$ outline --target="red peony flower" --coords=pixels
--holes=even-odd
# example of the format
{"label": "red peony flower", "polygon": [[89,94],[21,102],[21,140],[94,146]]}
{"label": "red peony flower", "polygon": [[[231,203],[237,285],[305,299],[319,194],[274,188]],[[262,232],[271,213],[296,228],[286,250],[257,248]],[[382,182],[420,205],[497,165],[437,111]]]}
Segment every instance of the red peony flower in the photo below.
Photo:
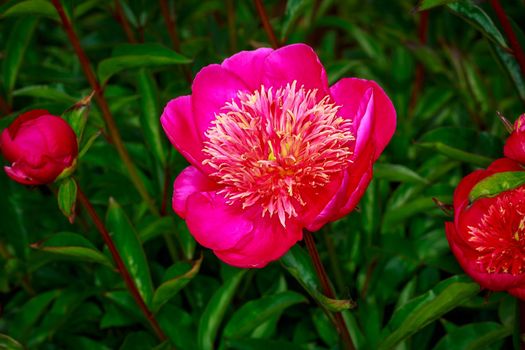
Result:
{"label": "red peony flower", "polygon": [[507,140],[504,146],[504,155],[509,158],[517,161],[525,165],[525,114],[521,114],[515,122],[513,131]]}
{"label": "red peony flower", "polygon": [[161,117],[161,122],[168,137],[177,150],[192,164],[177,177],[174,184],[173,210],[186,220],[189,230],[200,244],[213,250],[218,257],[229,264],[241,267],[262,267],[281,256],[302,237],[303,227],[314,232],[328,222],[341,218],[356,206],[372,177],[372,166],[389,141],[395,129],[396,115],[393,105],[385,93],[375,82],[347,77],[329,88],[325,71],[315,52],[306,44],[294,44],[275,50],[266,48],[241,52],[225,60],[221,65],[213,64],[202,69],[196,76],[192,86],[192,95],[179,97],[168,103]]}
{"label": "red peony flower", "polygon": [[4,130],[0,136],[0,150],[7,161],[12,162],[11,166],[5,166],[4,168],[8,176],[20,183],[30,185],[37,185],[51,183],[61,174],[74,166],[78,153],[78,148],[76,135],[67,122],[59,117],[51,115],[45,110],[34,110],[25,113],[16,118],[9,127]]}
{"label": "red peony flower", "polygon": [[506,291],[525,300],[525,185],[520,186],[500,193],[494,196],[479,198],[470,204],[469,195],[474,186],[484,179],[492,175],[503,172],[525,171],[517,162],[506,158],[496,160],[485,170],[478,170],[465,177],[459,184],[454,194],[454,222],[446,222],[446,234],[451,248],[458,261],[467,274],[483,287],[495,291]]}

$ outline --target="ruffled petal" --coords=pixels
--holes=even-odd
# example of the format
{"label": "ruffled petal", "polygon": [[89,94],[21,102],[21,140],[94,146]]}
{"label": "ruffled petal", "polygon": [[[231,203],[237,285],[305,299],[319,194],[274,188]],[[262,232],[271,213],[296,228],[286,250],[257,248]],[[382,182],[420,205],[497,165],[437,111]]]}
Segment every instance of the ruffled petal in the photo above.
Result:
{"label": "ruffled petal", "polygon": [[367,143],[373,143],[374,149],[373,160],[375,161],[382,152],[390,140],[396,128],[396,112],[392,103],[384,91],[378,84],[373,81],[355,78],[344,78],[339,81],[330,88],[330,93],[336,104],[342,106],[338,113],[343,117],[353,121],[354,129],[354,134],[356,141],[355,156],[357,157],[366,146]]}
{"label": "ruffled petal", "polygon": [[245,91],[249,90],[246,84],[233,73],[217,64],[213,64],[203,68],[196,76],[193,82],[192,89],[192,96],[191,100],[196,133],[198,137],[201,141],[205,139],[205,132],[210,126],[212,121],[215,120],[215,115],[221,112],[226,103],[236,99],[239,91]]}
{"label": "ruffled petal", "polygon": [[170,141],[173,145],[190,163],[203,171],[208,172],[206,167],[201,164],[205,157],[202,151],[203,147],[202,139],[197,136],[192,108],[192,100],[191,96],[181,96],[170,101],[166,106],[160,120],[163,128]]}
{"label": "ruffled petal", "polygon": [[302,228],[296,221],[287,219],[286,228],[282,226],[276,217],[271,218],[267,217],[255,217],[254,226],[252,232],[241,240],[239,243],[232,248],[227,250],[215,250],[214,253],[223,261],[231,265],[243,268],[261,268],[265,266],[270,262],[278,259],[284,255],[296,242],[302,239]]}
{"label": "ruffled petal", "polygon": [[198,192],[192,194],[187,198],[186,205],[186,221],[189,231],[199,243],[205,247],[215,250],[225,250],[233,248],[240,241],[249,235],[253,229],[253,221],[246,215],[246,211],[240,210],[239,207],[227,204],[224,197],[214,192]]}
{"label": "ruffled petal", "polygon": [[213,182],[204,174],[195,167],[189,166],[182,171],[177,177],[174,182],[174,188],[172,200],[172,205],[173,209],[183,220],[186,216],[187,203],[188,197],[195,193],[212,191],[216,188],[216,184]]}
{"label": "ruffled petal", "polygon": [[304,44],[292,44],[273,51],[266,57],[264,71],[263,82],[266,87],[273,87],[276,89],[296,81],[298,87],[302,86],[306,89],[316,89],[319,91],[317,96],[321,98],[328,95],[329,91],[327,78],[325,70],[317,55],[312,48]]}
{"label": "ruffled petal", "polygon": [[263,81],[263,72],[265,60],[267,57],[273,50],[269,48],[261,48],[251,51],[242,51],[232,56],[224,61],[221,66],[234,74],[246,84],[247,88],[251,91],[259,90]]}

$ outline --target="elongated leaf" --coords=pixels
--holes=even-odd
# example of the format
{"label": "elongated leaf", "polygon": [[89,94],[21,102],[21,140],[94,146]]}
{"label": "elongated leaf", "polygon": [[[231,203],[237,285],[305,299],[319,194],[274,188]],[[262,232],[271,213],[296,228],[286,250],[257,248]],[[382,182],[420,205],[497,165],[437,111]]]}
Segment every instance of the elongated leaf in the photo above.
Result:
{"label": "elongated leaf", "polygon": [[13,96],[27,96],[40,98],[44,99],[63,103],[72,104],[76,102],[76,99],[65,92],[48,85],[32,85],[28,86],[25,86],[19,89],[13,91]]}
{"label": "elongated leaf", "polygon": [[384,338],[383,342],[380,344],[379,349],[393,349],[398,343],[412,335],[440,317],[447,312],[460,305],[479,292],[480,288],[478,284],[470,281],[470,279],[463,276],[455,276],[438,284],[435,288],[406,304],[396,311],[385,329],[391,330],[390,334]]}
{"label": "elongated leaf", "polygon": [[228,349],[241,350],[300,350],[304,350],[304,347],[294,343],[290,342],[277,340],[253,339],[232,339],[226,341],[226,345]]}
{"label": "elongated leaf", "polygon": [[102,253],[95,248],[95,246],[84,237],[78,234],[66,232],[61,233],[57,233],[47,240],[33,245],[31,247],[40,251],[54,255],[58,258],[94,263],[98,263],[114,269],[112,262]]}
{"label": "elongated leaf", "polygon": [[127,44],[117,47],[113,52],[112,57],[101,61],[98,66],[98,74],[101,84],[105,84],[110,77],[124,70],[128,69],[144,67],[153,67],[177,64],[186,64],[192,61],[170,49],[158,44]]}
{"label": "elongated leaf", "polygon": [[477,183],[472,189],[469,195],[470,203],[482,197],[492,197],[502,192],[522,186],[525,182],[525,171],[513,171],[511,172],[507,172],[497,173],[486,178]]}
{"label": "elongated leaf", "polygon": [[514,56],[496,45],[492,45],[492,48],[499,62],[513,83],[516,90],[522,101],[525,102],[525,81],[520,67]]}
{"label": "elongated leaf", "polygon": [[153,295],[153,286],[147,260],[142,245],[132,224],[121,206],[112,198],[110,198],[106,221],[107,227],[118,251],[123,260],[126,267],[130,273],[137,288],[147,304],[150,305]]}
{"label": "elongated leaf", "polygon": [[472,323],[461,327],[457,327],[447,332],[447,334],[441,339],[433,350],[466,349],[470,350],[479,349],[500,349],[502,346],[490,347],[490,345],[512,334],[512,329],[493,322],[484,322],[482,323]]}
{"label": "elongated leaf", "polygon": [[430,9],[436,7],[445,5],[454,2],[455,2],[459,0],[421,0],[417,7],[417,11],[422,11]]}
{"label": "elongated leaf", "polygon": [[7,350],[24,350],[24,348],[19,342],[12,338],[4,334],[0,334],[0,349]]}
{"label": "elongated leaf", "polygon": [[24,57],[25,53],[35,29],[38,21],[35,17],[30,16],[19,19],[11,31],[8,40],[2,67],[2,72],[4,84],[4,88],[7,93],[8,100],[11,100],[11,94],[16,82],[17,76]]}
{"label": "elongated leaf", "polygon": [[77,137],[77,144],[81,146],[85,127],[88,119],[91,105],[91,100],[94,94],[93,93],[76,102],[76,103],[62,114],[62,118],[64,118],[73,129]]}
{"label": "elongated leaf", "polygon": [[[203,259],[202,255],[198,260],[194,262],[190,268],[174,277],[171,277],[165,281],[158,287],[153,296],[152,307],[152,311],[156,312],[167,302],[180,291],[183,287],[187,285],[191,280],[198,272]],[[169,274],[170,270],[166,273]]]}
{"label": "elongated leaf", "polygon": [[425,184],[429,182],[428,181],[412,170],[402,165],[392,164],[378,163],[374,165],[374,174],[377,178],[384,179],[391,181],[404,182],[421,183]]}
{"label": "elongated leaf", "polygon": [[505,49],[509,49],[503,36],[492,20],[484,11],[469,0],[455,2],[447,5],[449,9],[451,9],[453,13],[459,16],[479,30],[483,35],[496,44]]}
{"label": "elongated leaf", "polygon": [[58,20],[59,16],[50,1],[42,0],[25,0],[27,1],[12,0],[0,7],[0,18],[4,17],[13,16],[42,16],[47,17]]}
{"label": "elongated leaf", "polygon": [[312,0],[288,0],[286,6],[281,33],[281,40],[284,40],[288,35],[293,25],[298,19],[308,8],[312,6],[313,2]]}
{"label": "elongated leaf", "polygon": [[235,312],[226,326],[224,332],[224,336],[228,338],[240,338],[246,336],[259,325],[275,315],[280,313],[288,307],[298,303],[307,302],[307,300],[303,295],[290,291],[286,291],[277,294],[264,297],[248,302]]}
{"label": "elongated leaf", "polygon": [[163,142],[164,138],[161,132],[159,118],[160,114],[159,109],[158,92],[157,94],[155,83],[152,77],[146,70],[143,69],[138,72],[138,91],[141,98],[141,111],[140,120],[145,139],[156,159],[164,166],[166,163],[166,148]]}
{"label": "elongated leaf", "polygon": [[202,315],[199,323],[198,332],[198,348],[201,350],[210,350],[214,348],[214,343],[219,326],[239,284],[243,276],[249,270],[243,269],[245,270],[237,270],[213,295]]}
{"label": "elongated leaf", "polygon": [[70,222],[73,223],[75,214],[75,208],[77,196],[77,185],[75,180],[71,178],[67,178],[61,182],[59,187],[58,194],[58,205],[63,214],[67,217]]}
{"label": "elongated leaf", "polygon": [[312,297],[324,307],[332,311],[340,311],[354,307],[356,305],[350,300],[340,300],[328,298],[320,292],[321,287],[313,266],[308,256],[299,246],[295,245],[280,259],[281,263]]}

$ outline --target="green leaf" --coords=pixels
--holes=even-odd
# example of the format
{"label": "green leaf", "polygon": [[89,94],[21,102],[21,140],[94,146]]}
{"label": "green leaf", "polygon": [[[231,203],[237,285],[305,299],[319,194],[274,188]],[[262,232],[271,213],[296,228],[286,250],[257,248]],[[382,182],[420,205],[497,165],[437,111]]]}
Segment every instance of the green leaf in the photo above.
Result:
{"label": "green leaf", "polygon": [[157,345],[158,343],[154,337],[150,334],[146,332],[142,331],[140,332],[136,332],[128,334],[125,339],[119,350],[138,350],[151,349]]}
{"label": "green leaf", "polygon": [[59,208],[62,212],[68,219],[72,224],[75,216],[75,208],[77,196],[77,185],[75,180],[70,177],[68,177],[60,183],[58,194],[58,204]]}
{"label": "green leaf", "polygon": [[142,130],[144,134],[146,142],[156,159],[165,167],[166,162],[166,148],[163,141],[165,138],[161,131],[159,119],[160,115],[159,109],[158,94],[155,82],[150,74],[146,70],[141,69],[138,74],[138,92],[141,97],[141,112],[140,119]]}
{"label": "green leaf", "polygon": [[31,16],[42,16],[57,20],[59,20],[59,17],[54,7],[50,1],[42,0],[28,0],[24,1],[14,0],[7,3],[0,7],[0,18],[4,17],[13,16],[28,16],[28,18]]}
{"label": "green leaf", "polygon": [[28,46],[37,24],[38,19],[30,16],[19,19],[11,30],[7,41],[7,45],[5,51],[5,57],[3,61],[2,70],[4,88],[7,93],[8,101],[11,101],[12,92],[16,82],[17,76],[26,52]]}
{"label": "green leaf", "polygon": [[376,163],[374,166],[374,174],[377,178],[395,182],[406,182],[427,184],[428,181],[412,170],[407,167],[402,165],[394,164]]}
{"label": "green leaf", "polygon": [[114,268],[112,262],[102,253],[98,251],[94,245],[84,237],[75,233],[63,232],[55,234],[45,241],[33,244],[31,247],[45,253],[51,254],[58,258],[62,258],[93,263],[98,263],[106,266],[110,268]]}
{"label": "green leaf", "polygon": [[510,79],[513,83],[516,90],[522,101],[525,102],[525,81],[520,67],[514,56],[500,47],[496,45],[491,45],[496,57],[497,57],[498,61]]}
{"label": "green leaf", "polygon": [[174,51],[159,44],[126,44],[118,47],[113,52],[112,57],[101,61],[98,66],[98,76],[102,85],[103,85],[115,74],[127,69],[146,67],[154,67],[178,64],[186,64],[192,61]]}
{"label": "green leaf", "polygon": [[281,40],[284,40],[288,35],[293,25],[304,12],[308,9],[312,7],[313,1],[311,0],[288,0],[286,6],[283,19],[283,23],[281,31]]}
{"label": "green leaf", "polygon": [[226,349],[243,350],[266,350],[270,349],[275,350],[304,350],[304,347],[294,343],[280,340],[251,339],[231,339],[226,341]]}
{"label": "green leaf", "polygon": [[67,104],[72,104],[76,102],[76,99],[65,92],[51,86],[47,85],[32,85],[28,86],[25,86],[19,89],[13,90],[13,96],[27,96],[31,97],[40,98],[52,101]]}
{"label": "green leaf", "polygon": [[0,334],[0,349],[5,350],[24,350],[24,348],[19,342],[8,336],[4,334]]}
{"label": "green leaf", "polygon": [[[177,273],[177,275],[166,280],[158,287],[153,296],[152,307],[152,311],[155,313],[167,302],[180,291],[183,287],[187,285],[191,280],[199,271],[203,258],[202,256],[192,264],[191,268],[181,273]],[[166,276],[172,274],[171,270],[179,266],[175,265],[167,271]]]}
{"label": "green leaf", "polygon": [[259,299],[248,302],[235,312],[226,326],[224,332],[224,336],[228,338],[240,338],[249,335],[251,331],[261,324],[275,315],[282,313],[288,307],[300,303],[308,302],[303,295],[290,291],[286,291],[277,294],[263,297]]}
{"label": "green leaf", "polygon": [[433,349],[434,350],[441,350],[464,349],[472,350],[477,349],[501,349],[501,346],[489,346],[512,334],[512,328],[506,327],[494,322],[484,322],[482,323],[473,323],[463,326],[454,328],[448,331],[446,335],[441,339]]}
{"label": "green leaf", "polygon": [[484,11],[469,0],[465,0],[452,3],[447,5],[449,9],[451,9],[453,13],[457,15],[476,28],[486,37],[491,41],[500,47],[508,50],[509,48],[502,34],[492,20]]}
{"label": "green leaf", "polygon": [[313,266],[308,255],[297,245],[295,245],[280,259],[281,263],[288,271],[305,289],[312,297],[324,307],[331,311],[339,312],[348,309],[353,308],[355,305],[352,300],[341,300],[328,298],[320,292],[321,287]]}
{"label": "green leaf", "polygon": [[236,290],[243,276],[249,270],[245,269],[238,269],[213,295],[206,307],[200,319],[198,330],[198,348],[201,350],[210,350],[214,348],[214,344],[218,329],[226,311],[230,304]]}
{"label": "green leaf", "polygon": [[440,283],[434,288],[426,293],[403,305],[400,309],[396,310],[386,328],[391,331],[380,344],[379,349],[392,349],[400,342],[414,334],[449,311],[460,305],[478,293],[480,289],[479,285],[464,276],[454,276]]}
{"label": "green leaf", "polygon": [[118,251],[136,286],[147,305],[151,305],[151,301],[153,296],[153,286],[150,273],[149,268],[144,250],[133,225],[120,205],[112,198],[110,198],[106,221],[107,227]]}
{"label": "green leaf", "polygon": [[77,142],[79,146],[83,143],[82,142],[84,131],[89,115],[91,104],[91,100],[94,94],[93,93],[78,101],[71,107],[62,114],[62,118],[65,119],[74,131],[77,137]]}
{"label": "green leaf", "polygon": [[513,189],[525,184],[525,171],[512,171],[506,172],[497,173],[483,179],[474,186],[469,194],[469,199],[471,203],[480,198],[487,197],[492,197],[497,195],[502,192]]}
{"label": "green leaf", "polygon": [[422,11],[430,9],[436,7],[445,5],[454,2],[455,2],[459,0],[421,0],[417,7],[417,11]]}

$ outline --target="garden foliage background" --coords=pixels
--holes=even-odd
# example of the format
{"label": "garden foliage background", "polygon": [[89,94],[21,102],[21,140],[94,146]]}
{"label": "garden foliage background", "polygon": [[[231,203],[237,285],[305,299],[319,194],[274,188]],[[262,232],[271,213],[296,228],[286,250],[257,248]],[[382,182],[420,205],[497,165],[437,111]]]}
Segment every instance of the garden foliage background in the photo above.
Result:
{"label": "garden foliage background", "polygon": [[[187,164],[168,143],[158,124],[162,108],[172,98],[190,93],[191,77],[206,64],[217,63],[236,52],[271,45],[254,2],[238,0],[176,1],[61,1],[103,88],[103,93],[138,175],[153,203],[148,204],[138,191],[108,134],[99,103],[86,101],[92,90],[52,3],[46,0],[4,1],[0,6],[0,130],[25,110],[43,108],[58,116],[77,103],[65,116],[74,119],[88,114],[76,178],[112,234],[138,287],[169,340],[160,343],[125,288],[110,256],[85,210],[79,204],[73,225],[57,207],[57,185],[28,188],[9,180],[2,171],[0,175],[0,334],[0,343],[10,349],[180,349],[341,349],[330,310],[347,304],[324,298],[302,244],[294,248],[288,259],[260,269],[242,270],[229,267],[194,242],[185,225],[170,209],[172,180]],[[316,50],[327,70],[330,84],[347,75],[376,80],[392,99],[398,114],[398,130],[374,169],[375,177],[355,212],[314,234],[320,254],[340,299],[353,299],[358,307],[343,312],[357,349],[486,349],[519,348],[518,309],[516,300],[507,294],[482,291],[460,269],[445,239],[444,222],[451,219],[432,199],[450,205],[454,188],[463,176],[501,156],[506,130],[495,113],[499,111],[512,121],[525,109],[525,78],[510,50],[491,5],[484,1],[422,1],[421,6],[438,5],[423,13],[412,1],[342,1],[291,0],[263,2],[279,43],[306,42]],[[506,1],[502,3],[524,48],[525,3]]]}

